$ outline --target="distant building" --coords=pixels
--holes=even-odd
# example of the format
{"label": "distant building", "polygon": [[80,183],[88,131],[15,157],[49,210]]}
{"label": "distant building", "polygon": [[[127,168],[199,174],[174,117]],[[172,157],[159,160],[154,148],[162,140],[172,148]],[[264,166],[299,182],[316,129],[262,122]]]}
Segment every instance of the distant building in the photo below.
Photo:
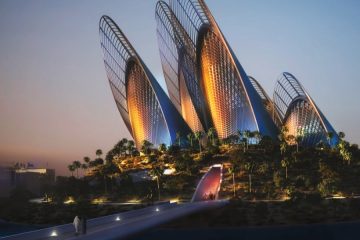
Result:
{"label": "distant building", "polygon": [[15,187],[22,187],[37,195],[41,195],[43,193],[45,185],[49,186],[55,183],[55,170],[53,169],[39,168],[21,168],[19,169],[13,169],[11,174],[12,176],[12,186]]}
{"label": "distant building", "polygon": [[36,195],[42,195],[47,185],[48,186],[52,186],[55,182],[55,170],[53,169],[40,168],[26,167],[24,166],[20,168],[8,167],[0,167],[0,197],[10,197],[11,191],[17,187],[21,187],[28,190]]}

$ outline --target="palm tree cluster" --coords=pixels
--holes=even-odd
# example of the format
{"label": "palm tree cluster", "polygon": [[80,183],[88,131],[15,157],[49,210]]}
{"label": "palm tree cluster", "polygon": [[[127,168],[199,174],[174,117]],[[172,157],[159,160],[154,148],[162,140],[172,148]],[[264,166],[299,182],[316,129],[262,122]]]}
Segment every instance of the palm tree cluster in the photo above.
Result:
{"label": "palm tree cluster", "polygon": [[95,167],[103,164],[104,162],[101,156],[103,154],[101,149],[97,149],[95,153],[97,157],[96,159],[92,160],[91,161],[90,157],[86,156],[83,158],[83,162],[81,162],[77,160],[73,161],[72,163],[68,165],[68,169],[71,173],[73,177],[75,170],[76,172],[76,177],[79,178],[79,169],[83,169],[84,174],[87,169]]}
{"label": "palm tree cluster", "polygon": [[[157,183],[151,185],[152,192],[157,192],[160,200],[162,188],[167,189],[177,182],[173,180],[166,182],[173,177],[162,175],[165,168],[172,168],[176,170],[175,176],[197,177],[200,170],[210,164],[223,161],[228,168],[229,179],[232,179],[232,193],[234,197],[241,192],[240,188],[245,185],[240,181],[248,182],[242,190],[252,196],[258,194],[261,187],[285,192],[294,187],[294,181],[302,182],[304,177],[305,173],[299,174],[299,169],[306,170],[302,163],[303,159],[310,159],[317,155],[316,163],[311,163],[312,170],[316,169],[324,157],[320,157],[321,151],[337,159],[342,158],[343,162],[350,164],[354,147],[344,140],[345,133],[339,132],[340,141],[336,149],[301,146],[303,135],[294,136],[288,134],[288,129],[284,126],[280,131],[277,141],[262,135],[257,131],[241,130],[225,139],[219,139],[215,128],[210,128],[208,132],[198,131],[194,133],[190,133],[185,137],[177,133],[177,140],[173,145],[167,146],[163,143],[158,145],[156,149],[151,141],[143,140],[139,150],[146,156],[141,156],[135,147],[134,141],[123,138],[106,154],[105,162],[102,158],[103,153],[101,149],[96,150],[96,157],[93,161],[88,157],[84,157],[83,162],[75,161],[69,165],[69,170],[79,178],[79,169],[91,168],[92,175],[103,187],[106,194],[114,183],[113,177],[123,176],[126,172],[145,168]],[[320,174],[322,178],[318,188],[325,193],[329,187],[333,183],[331,175],[327,173],[333,171],[321,166]],[[334,137],[329,134],[329,142]],[[266,190],[268,195],[273,190]],[[311,178],[311,174],[306,177]],[[315,182],[319,180],[311,180]]]}

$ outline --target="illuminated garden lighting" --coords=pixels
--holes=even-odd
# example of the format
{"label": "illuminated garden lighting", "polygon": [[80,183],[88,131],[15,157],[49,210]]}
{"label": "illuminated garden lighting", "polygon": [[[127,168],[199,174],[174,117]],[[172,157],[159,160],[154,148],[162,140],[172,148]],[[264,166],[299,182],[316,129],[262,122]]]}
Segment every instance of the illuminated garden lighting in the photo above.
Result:
{"label": "illuminated garden lighting", "polygon": [[57,230],[53,230],[50,235],[52,237],[57,237],[58,235],[56,231]]}
{"label": "illuminated garden lighting", "polygon": [[93,199],[91,203],[94,204],[102,204],[108,200],[104,197],[100,197],[98,198]]}
{"label": "illuminated garden lighting", "polygon": [[120,221],[121,220],[119,216],[117,216],[115,220],[116,221]]}
{"label": "illuminated garden lighting", "polygon": [[170,199],[170,203],[178,203],[179,202],[179,198],[173,198],[175,199]]}
{"label": "illuminated garden lighting", "polygon": [[158,208],[157,207],[155,211],[158,212],[161,210]]}
{"label": "illuminated garden lighting", "polygon": [[67,198],[64,202],[64,204],[71,204],[75,203],[75,202],[74,198],[70,196],[70,197]]}
{"label": "illuminated garden lighting", "polygon": [[163,173],[165,175],[171,175],[176,172],[175,168],[167,168],[169,169],[165,169]]}
{"label": "illuminated garden lighting", "polygon": [[128,201],[127,202],[127,203],[132,204],[137,204],[141,202],[139,199],[132,199]]}

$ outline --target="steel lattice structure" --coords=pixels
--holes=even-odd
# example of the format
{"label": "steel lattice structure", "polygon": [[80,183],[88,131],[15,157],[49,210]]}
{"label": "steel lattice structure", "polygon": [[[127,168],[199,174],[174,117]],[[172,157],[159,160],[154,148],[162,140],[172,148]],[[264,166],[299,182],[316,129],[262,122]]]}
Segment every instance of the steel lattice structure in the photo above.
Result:
{"label": "steel lattice structure", "polygon": [[[276,139],[280,128],[285,125],[289,131],[287,135],[302,136],[302,145],[315,145],[322,141],[334,146],[339,140],[334,129],[296,78],[289,73],[283,73],[277,82],[272,101],[258,81],[246,74],[222,33],[210,11],[203,0],[169,0],[169,4],[160,0],[156,6],[157,33],[162,66],[169,94],[168,97],[120,29],[110,17],[104,16],[100,19],[99,28],[102,49],[104,54],[104,62],[107,75],[114,98],[121,115],[138,148],[144,140],[148,140],[156,146],[162,143],[169,145],[176,141],[178,133],[183,137],[192,131],[206,131],[212,127],[216,129],[219,138],[226,138],[240,130],[258,131],[264,136],[269,136]],[[328,142],[329,133],[333,133],[333,137]]]}
{"label": "steel lattice structure", "polygon": [[194,132],[207,130],[210,125],[208,116],[204,107],[204,98],[200,88],[200,84],[197,76],[196,59],[196,50],[195,45],[166,2],[159,1],[156,6],[157,33],[161,60],[164,74],[167,85],[170,98],[191,128]]}
{"label": "steel lattice structure", "polygon": [[[162,1],[157,4],[156,15],[158,26],[157,30],[160,48],[160,52],[164,73],[171,99],[184,117],[183,104],[191,101],[194,110],[205,131],[210,125],[214,126],[220,138],[225,138],[239,130],[259,131],[262,135],[266,135],[276,138],[278,130],[264,106],[261,98],[254,88],[245,72],[225,39],[211,13],[203,0],[170,0],[169,5]],[[188,91],[188,95],[181,93]],[[186,100],[190,96],[190,100]]]}
{"label": "steel lattice structure", "polygon": [[112,19],[107,16],[102,16],[99,23],[99,28],[101,47],[104,54],[104,62],[107,75],[114,98],[121,115],[138,148],[140,148],[143,140],[148,140],[156,146],[162,143],[169,145],[176,141],[176,134],[179,133],[185,137],[191,131],[156,80],[141,59],[124,34]]}
{"label": "steel lattice structure", "polygon": [[277,111],[272,100],[260,84],[254,77],[249,76],[249,80],[250,80],[253,86],[261,98],[264,106],[265,108],[272,117],[273,120],[276,125],[280,128],[282,123],[278,112]]}
{"label": "steel lattice structure", "polygon": [[[307,146],[313,146],[322,141],[324,143],[328,142],[332,146],[336,145],[338,141],[338,137],[334,129],[308,94],[300,83],[291,73],[284,72],[278,80],[275,88],[273,100],[276,109],[282,122],[282,125],[288,127],[288,135],[298,136],[302,136],[302,140],[301,144]],[[327,138],[329,132],[333,132],[333,137],[329,142]]]}

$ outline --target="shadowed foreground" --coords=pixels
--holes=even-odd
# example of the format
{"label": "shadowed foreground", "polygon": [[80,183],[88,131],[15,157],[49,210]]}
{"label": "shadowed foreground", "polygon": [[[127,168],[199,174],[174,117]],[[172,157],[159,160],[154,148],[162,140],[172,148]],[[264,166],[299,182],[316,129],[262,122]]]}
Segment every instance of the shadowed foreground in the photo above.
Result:
{"label": "shadowed foreground", "polygon": [[339,223],[329,224],[300,225],[292,226],[261,227],[227,228],[200,228],[178,229],[158,228],[132,238],[131,240],[135,239],[139,240],[152,239],[163,240],[167,239],[178,240],[186,239],[188,240],[192,239],[201,240],[229,239],[254,240],[264,240],[262,239],[271,240],[287,239],[298,240],[319,240],[323,239],[330,240],[328,239],[339,240],[351,240],[360,239],[360,234],[359,230],[360,226],[360,221],[356,222]]}

